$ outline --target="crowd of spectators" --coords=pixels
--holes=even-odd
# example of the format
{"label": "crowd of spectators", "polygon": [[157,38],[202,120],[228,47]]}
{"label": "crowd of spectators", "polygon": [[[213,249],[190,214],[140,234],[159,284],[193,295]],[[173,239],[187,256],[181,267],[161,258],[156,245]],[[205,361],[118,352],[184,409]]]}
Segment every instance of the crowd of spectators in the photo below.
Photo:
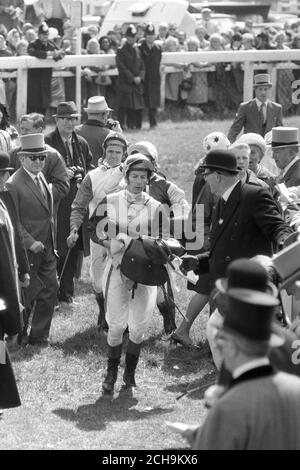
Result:
{"label": "crowd of spectators", "polygon": [[[156,41],[164,52],[243,50],[298,49],[300,45],[300,21],[290,24],[266,26],[257,34],[251,20],[235,23],[230,30],[226,31],[210,18],[210,12],[204,11],[192,36],[187,37],[186,33],[178,28],[176,24],[161,23],[156,34]],[[215,63],[199,62],[185,65],[178,62],[174,65],[179,71],[166,74],[165,101],[183,105],[208,106],[222,117],[227,115],[229,111],[235,111],[243,98],[243,65],[239,63]],[[106,75],[102,73],[115,66],[91,66],[82,68],[82,103],[84,107],[91,96],[100,95],[105,96],[109,106],[116,110],[117,75]],[[114,54],[124,43],[128,23],[116,26],[105,35],[101,35],[101,26],[97,24],[82,28],[82,54]],[[4,24],[0,24],[0,57],[20,56],[28,54],[28,45],[37,39],[39,25],[27,22],[20,26],[9,30]],[[287,68],[278,70],[276,100],[282,104],[285,114],[297,112],[292,102],[291,83],[300,77],[300,70]],[[65,54],[76,54],[76,32],[69,18],[64,20],[60,30],[50,25],[49,38]],[[75,77],[57,77],[54,73],[52,77],[50,115],[54,113],[58,102],[66,100],[75,100]],[[5,103],[13,122],[15,120],[16,92],[16,84],[15,71],[7,70],[3,78],[0,77],[0,102]],[[139,44],[143,40],[146,24],[140,23],[135,26],[137,30],[136,41]]]}

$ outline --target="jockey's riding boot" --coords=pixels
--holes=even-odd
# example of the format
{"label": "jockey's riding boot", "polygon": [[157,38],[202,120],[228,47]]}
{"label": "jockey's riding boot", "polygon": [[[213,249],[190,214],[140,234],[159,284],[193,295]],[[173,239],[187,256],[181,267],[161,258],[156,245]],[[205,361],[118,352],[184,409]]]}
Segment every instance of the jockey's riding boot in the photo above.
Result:
{"label": "jockey's riding boot", "polygon": [[108,325],[105,319],[105,303],[103,293],[96,293],[96,300],[99,307],[99,311],[97,323],[97,328],[100,333],[101,328],[104,331],[108,331]]}
{"label": "jockey's riding boot", "polygon": [[135,372],[139,359],[141,347],[141,344],[134,343],[129,339],[126,353],[125,362],[125,368],[123,376],[123,380],[126,388],[134,387],[136,386],[135,377]]}
{"label": "jockey's riding boot", "polygon": [[163,323],[165,332],[167,335],[171,334],[175,329],[176,331],[175,314],[175,310],[174,306],[172,306],[167,302],[162,302],[157,305],[158,308],[160,312],[163,317]]}
{"label": "jockey's riding boot", "polygon": [[102,385],[103,393],[107,395],[112,395],[114,390],[114,386],[117,380],[118,368],[120,361],[122,350],[122,344],[114,347],[108,345],[108,353],[107,370],[107,374],[104,381]]}

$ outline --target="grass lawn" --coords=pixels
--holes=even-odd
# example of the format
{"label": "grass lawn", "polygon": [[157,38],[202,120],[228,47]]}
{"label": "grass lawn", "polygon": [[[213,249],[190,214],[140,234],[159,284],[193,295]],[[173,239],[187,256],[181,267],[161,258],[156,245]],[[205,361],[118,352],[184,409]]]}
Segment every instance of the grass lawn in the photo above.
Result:
{"label": "grass lawn", "polygon": [[[131,395],[120,391],[124,362],[124,357],[122,362],[114,400],[110,402],[101,398],[101,385],[106,367],[106,338],[96,334],[97,308],[89,281],[88,268],[89,261],[85,259],[81,282],[76,287],[76,304],[62,308],[54,316],[51,332],[52,346],[39,351],[30,345],[11,354],[22,402],[22,407],[5,411],[0,422],[0,449],[99,449],[103,450],[130,449],[151,449],[184,448],[187,443],[178,435],[168,430],[164,421],[181,421],[189,423],[201,423],[207,413],[203,405],[203,391],[216,374],[205,338],[206,311],[197,319],[193,328],[192,337],[200,346],[200,351],[191,352],[164,341],[161,316],[155,311],[142,352],[137,371],[137,388]],[[193,167],[203,153],[202,138],[212,131],[228,131],[230,121],[193,121],[180,123],[164,122],[154,131],[145,128],[141,131],[128,133],[127,138],[132,142],[139,140],[151,140],[159,150],[161,170],[186,191],[187,198],[190,202],[193,179]],[[178,279],[178,290],[176,298],[180,309],[184,311],[191,296],[182,281]],[[188,388],[192,389],[202,384],[204,389],[193,392],[179,400],[175,399]],[[297,117],[285,120],[285,125],[297,125]],[[178,314],[176,322],[181,322]]]}

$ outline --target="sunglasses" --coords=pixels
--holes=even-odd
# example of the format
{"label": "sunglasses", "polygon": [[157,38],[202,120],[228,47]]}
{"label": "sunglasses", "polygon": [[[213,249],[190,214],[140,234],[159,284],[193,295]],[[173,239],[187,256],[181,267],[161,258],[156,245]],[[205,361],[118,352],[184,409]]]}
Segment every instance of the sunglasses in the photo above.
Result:
{"label": "sunglasses", "polygon": [[40,161],[44,161],[46,159],[46,155],[29,155],[28,158],[32,161],[37,161],[39,159]]}

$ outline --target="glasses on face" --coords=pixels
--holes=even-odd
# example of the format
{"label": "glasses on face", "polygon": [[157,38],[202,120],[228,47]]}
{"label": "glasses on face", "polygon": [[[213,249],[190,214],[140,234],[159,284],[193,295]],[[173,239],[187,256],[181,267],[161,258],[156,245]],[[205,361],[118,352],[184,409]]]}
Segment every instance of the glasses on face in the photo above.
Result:
{"label": "glasses on face", "polygon": [[202,174],[202,175],[205,180],[209,175],[216,173],[213,171],[209,171]]}
{"label": "glasses on face", "polygon": [[61,120],[68,121],[75,122],[77,121],[77,117],[62,117],[64,118],[60,118]]}
{"label": "glasses on face", "polygon": [[44,161],[46,159],[46,155],[29,155],[28,158],[32,161],[37,161],[39,159],[40,161]]}

